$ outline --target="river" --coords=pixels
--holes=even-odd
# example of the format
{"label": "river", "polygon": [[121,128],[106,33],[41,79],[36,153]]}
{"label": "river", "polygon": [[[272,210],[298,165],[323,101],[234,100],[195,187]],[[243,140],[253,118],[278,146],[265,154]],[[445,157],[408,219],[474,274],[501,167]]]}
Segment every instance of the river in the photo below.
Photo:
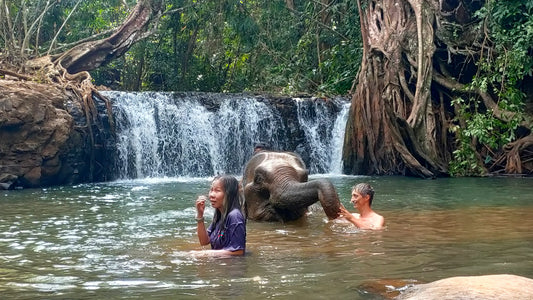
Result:
{"label": "river", "polygon": [[[332,181],[338,190],[342,203],[351,211],[355,211],[349,200],[351,185],[360,182],[370,182],[376,190],[373,208],[386,218],[386,229],[379,231],[361,231],[346,223],[327,220],[320,207],[314,205],[304,220],[286,224],[249,221],[247,225],[247,254],[242,258],[210,258],[193,256],[190,251],[202,249],[197,242],[194,201],[198,194],[206,193],[211,178],[151,178],[15,191],[0,191],[0,293],[3,299],[284,299],[300,296],[310,299],[383,299],[374,289],[384,289],[394,281],[404,284],[427,282],[453,276],[508,273],[533,278],[533,178],[447,178],[432,180],[398,177],[369,177],[334,175],[315,175],[310,178],[324,177]],[[211,221],[213,210],[209,206],[206,215],[207,222]]]}

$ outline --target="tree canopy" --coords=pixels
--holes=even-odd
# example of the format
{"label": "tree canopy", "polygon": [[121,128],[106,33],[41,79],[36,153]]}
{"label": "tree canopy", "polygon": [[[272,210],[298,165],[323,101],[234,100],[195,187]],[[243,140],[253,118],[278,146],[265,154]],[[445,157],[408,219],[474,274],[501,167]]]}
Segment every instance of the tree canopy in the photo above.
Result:
{"label": "tree canopy", "polygon": [[[165,1],[140,1],[162,6],[159,19],[156,13],[151,22],[152,28],[145,31],[152,33],[133,45],[127,53],[113,52],[119,59],[106,58],[106,65],[91,72],[95,84],[108,86],[114,89],[135,90],[239,92],[244,91],[297,93],[324,93],[346,94],[351,87],[360,62],[360,37],[357,8],[352,1],[247,1],[225,0],[219,1],[169,0]],[[1,16],[10,16],[0,21],[4,63],[8,62],[4,57],[9,56],[14,64],[26,59],[51,54],[59,54],[76,45],[81,41],[98,40],[108,36],[119,28],[137,3],[130,1],[50,1],[2,0]]]}

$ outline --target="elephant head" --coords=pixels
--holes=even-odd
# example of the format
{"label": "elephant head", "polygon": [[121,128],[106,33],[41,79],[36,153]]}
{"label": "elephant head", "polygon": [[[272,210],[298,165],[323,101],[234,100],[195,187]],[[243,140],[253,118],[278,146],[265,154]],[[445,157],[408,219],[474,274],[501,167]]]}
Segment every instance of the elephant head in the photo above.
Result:
{"label": "elephant head", "polygon": [[340,202],[335,188],[331,182],[325,179],[320,179],[308,181],[308,172],[303,161],[297,154],[289,152],[280,152],[262,151],[253,155],[246,165],[243,176],[243,184],[246,212],[249,219],[261,221],[289,221],[296,220],[304,216],[309,206],[319,200],[328,218],[333,219],[338,218]]}

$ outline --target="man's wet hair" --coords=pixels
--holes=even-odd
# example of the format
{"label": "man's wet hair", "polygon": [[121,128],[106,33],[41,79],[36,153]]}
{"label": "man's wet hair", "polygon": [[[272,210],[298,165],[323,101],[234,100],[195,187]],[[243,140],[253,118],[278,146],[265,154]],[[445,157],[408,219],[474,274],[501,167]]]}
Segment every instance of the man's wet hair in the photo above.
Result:
{"label": "man's wet hair", "polygon": [[367,195],[369,195],[369,207],[370,205],[371,207],[374,194],[374,190],[370,184],[366,183],[361,183],[357,184],[352,187],[352,191],[355,191],[359,193],[364,196]]}

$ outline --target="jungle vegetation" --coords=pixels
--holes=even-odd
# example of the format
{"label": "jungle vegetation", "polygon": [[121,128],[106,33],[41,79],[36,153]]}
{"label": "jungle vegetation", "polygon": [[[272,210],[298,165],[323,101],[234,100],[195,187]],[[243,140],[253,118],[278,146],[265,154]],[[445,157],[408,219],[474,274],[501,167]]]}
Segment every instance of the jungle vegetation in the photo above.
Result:
{"label": "jungle vegetation", "polygon": [[90,94],[102,86],[117,90],[142,91],[148,90],[165,91],[246,92],[260,93],[328,95],[350,95],[352,102],[344,149],[345,172],[353,174],[436,176],[474,176],[490,174],[512,174],[531,175],[533,171],[533,137],[531,133],[533,90],[533,2],[518,0],[314,0],[308,1],[286,0],[257,1],[237,0],[204,1],[200,0],[0,0],[0,76],[6,79],[32,80],[53,84],[76,83],[85,102],[90,100]]}

